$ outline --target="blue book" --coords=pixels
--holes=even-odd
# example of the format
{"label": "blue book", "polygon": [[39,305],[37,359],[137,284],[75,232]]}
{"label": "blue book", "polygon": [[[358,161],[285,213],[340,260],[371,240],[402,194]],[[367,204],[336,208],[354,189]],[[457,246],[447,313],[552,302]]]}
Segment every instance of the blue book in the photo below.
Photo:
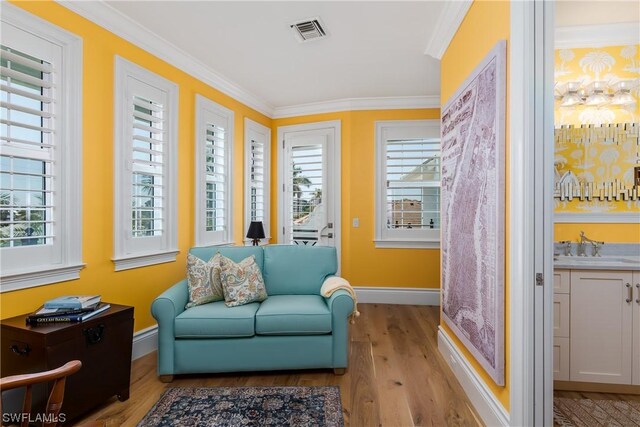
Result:
{"label": "blue book", "polygon": [[111,304],[101,303],[96,309],[90,312],[81,313],[77,314],[72,314],[56,316],[39,317],[37,318],[27,317],[26,320],[27,325],[35,326],[39,325],[43,325],[55,323],[70,323],[81,322],[99,314],[109,309]]}
{"label": "blue book", "polygon": [[101,295],[91,295],[87,296],[64,296],[49,300],[45,302],[44,307],[46,309],[79,309],[86,308],[95,304],[99,303],[101,299]]}

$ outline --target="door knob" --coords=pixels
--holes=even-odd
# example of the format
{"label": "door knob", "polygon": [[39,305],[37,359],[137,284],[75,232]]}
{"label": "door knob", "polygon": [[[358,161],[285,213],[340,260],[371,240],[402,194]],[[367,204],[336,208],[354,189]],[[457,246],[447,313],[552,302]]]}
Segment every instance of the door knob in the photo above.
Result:
{"label": "door knob", "polygon": [[624,300],[628,303],[632,303],[631,302],[633,298],[632,292],[633,294],[633,290],[630,283],[626,283],[625,285],[627,289],[628,293],[628,295],[626,299]]}
{"label": "door knob", "polygon": [[640,304],[640,283],[638,283],[635,285],[638,290],[638,294],[636,300],[634,301],[638,304]]}

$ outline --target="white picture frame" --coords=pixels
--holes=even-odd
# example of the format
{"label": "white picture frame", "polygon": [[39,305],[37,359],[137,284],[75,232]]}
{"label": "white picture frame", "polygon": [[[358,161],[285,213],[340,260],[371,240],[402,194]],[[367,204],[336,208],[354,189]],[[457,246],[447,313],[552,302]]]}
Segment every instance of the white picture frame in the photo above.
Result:
{"label": "white picture frame", "polygon": [[442,230],[442,317],[445,323],[466,347],[498,386],[505,385],[504,373],[505,301],[504,297],[505,277],[505,136],[506,70],[506,41],[499,41],[445,104],[441,112],[442,180],[441,224]]}

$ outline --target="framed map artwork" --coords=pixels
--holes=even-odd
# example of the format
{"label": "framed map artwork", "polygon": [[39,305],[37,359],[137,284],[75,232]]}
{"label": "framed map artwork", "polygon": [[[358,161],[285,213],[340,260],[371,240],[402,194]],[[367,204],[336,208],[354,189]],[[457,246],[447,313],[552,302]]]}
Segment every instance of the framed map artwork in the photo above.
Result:
{"label": "framed map artwork", "polygon": [[442,308],[444,321],[498,385],[504,385],[504,283],[505,261],[504,249],[505,205],[505,109],[506,77],[506,41],[499,41],[448,101],[442,110],[441,127],[442,161],[441,214],[442,242]]}

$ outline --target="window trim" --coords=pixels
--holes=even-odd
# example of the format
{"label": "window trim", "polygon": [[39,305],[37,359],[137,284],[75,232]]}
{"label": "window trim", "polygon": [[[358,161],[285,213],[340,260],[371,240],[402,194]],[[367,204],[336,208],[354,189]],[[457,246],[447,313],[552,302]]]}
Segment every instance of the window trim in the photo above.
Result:
{"label": "window trim", "polygon": [[271,238],[270,230],[271,222],[270,208],[271,188],[271,129],[257,122],[245,117],[244,122],[244,180],[245,184],[244,193],[244,224],[243,235],[244,243],[247,244],[252,240],[245,237],[251,221],[250,209],[251,211],[251,181],[250,164],[251,160],[250,156],[251,140],[249,136],[249,129],[264,136],[264,181],[264,218],[263,223],[265,234],[265,238],[261,240],[260,244],[268,244]]}
{"label": "window trim", "polygon": [[63,58],[60,70],[62,90],[57,90],[62,96],[58,99],[62,113],[57,121],[59,140],[64,140],[65,144],[56,147],[60,154],[56,156],[66,167],[60,169],[59,181],[62,186],[59,210],[59,237],[61,245],[61,262],[54,264],[43,264],[17,271],[13,271],[2,268],[0,293],[77,279],[81,278],[79,272],[85,265],[82,260],[82,209],[77,208],[82,206],[82,150],[83,146],[82,133],[83,114],[82,107],[83,53],[83,43],[82,38],[29,13],[5,1],[2,5],[2,15],[0,19],[4,25],[9,25],[38,37],[61,48]]}
{"label": "window trim", "polygon": [[[178,99],[179,89],[177,84],[133,63],[123,57],[115,55],[114,137],[114,256],[112,260],[116,271],[120,271],[174,261],[178,252],[177,243],[177,183]],[[163,161],[166,171],[163,175],[166,185],[166,192],[164,210],[166,227],[163,231],[166,237],[156,249],[135,252],[127,242],[131,237],[126,235],[131,214],[129,193],[132,183],[131,172],[124,160],[128,158],[127,152],[131,151],[129,134],[132,124],[125,93],[128,79],[135,79],[166,93],[166,122],[167,128],[166,153]]]}
{"label": "window trim", "polygon": [[386,173],[385,130],[393,128],[412,129],[426,127],[428,132],[434,132],[434,135],[424,135],[427,137],[440,137],[440,122],[436,119],[430,119],[426,120],[409,120],[375,121],[375,192],[374,196],[375,204],[375,223],[374,243],[376,248],[440,248],[440,229],[435,232],[428,233],[427,238],[415,238],[395,236],[387,236],[385,231],[386,205]]}
{"label": "window trim", "polygon": [[[194,169],[195,175],[195,222],[194,227],[195,237],[194,242],[196,247],[207,246],[224,246],[234,244],[233,233],[233,222],[234,158],[233,154],[235,118],[234,111],[223,106],[199,94],[196,94],[195,107],[195,165]],[[225,234],[222,239],[216,240],[206,231],[205,220],[206,216],[202,213],[206,202],[205,198],[206,182],[205,175],[199,167],[205,160],[205,145],[199,136],[201,131],[206,128],[206,112],[221,116],[227,123],[225,130],[225,143],[228,144],[225,151],[227,170],[226,190],[228,197],[225,207],[225,213],[227,220],[227,226]]]}

